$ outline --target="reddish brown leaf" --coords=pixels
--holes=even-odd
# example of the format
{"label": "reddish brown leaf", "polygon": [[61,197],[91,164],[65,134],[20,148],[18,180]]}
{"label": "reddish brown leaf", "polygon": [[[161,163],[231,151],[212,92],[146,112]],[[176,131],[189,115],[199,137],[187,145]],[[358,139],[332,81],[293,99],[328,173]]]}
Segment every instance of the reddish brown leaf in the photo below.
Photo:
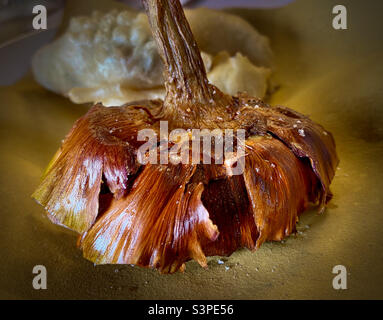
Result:
{"label": "reddish brown leaf", "polygon": [[114,108],[107,108],[100,105],[94,105],[87,114],[78,120],[65,140],[62,146],[48,167],[40,185],[33,195],[36,200],[46,208],[49,218],[55,223],[64,225],[78,232],[85,232],[94,223],[98,210],[98,200],[103,174],[110,191],[117,197],[121,197],[126,190],[128,177],[137,170],[135,151],[134,145],[137,145],[136,132],[150,123],[146,114],[128,107]]}
{"label": "reddish brown leaf", "polygon": [[142,266],[157,268],[166,273],[176,271],[181,268],[184,262],[192,258],[198,261],[202,266],[206,266],[206,259],[201,248],[200,241],[214,241],[218,234],[217,228],[213,225],[206,210],[200,201],[203,185],[199,183],[188,184],[194,172],[196,167],[179,165],[175,166],[147,165],[136,181],[129,195],[113,203],[110,208],[83,237],[81,246],[87,259],[99,264],[112,263],[136,264]]}
{"label": "reddish brown leaf", "polygon": [[317,181],[310,168],[306,166],[280,141],[271,137],[256,137],[246,140],[247,152],[244,178],[255,221],[259,234],[256,244],[257,248],[266,240],[281,240],[295,230],[295,225],[298,220],[298,215],[307,207],[310,195],[315,191]]}

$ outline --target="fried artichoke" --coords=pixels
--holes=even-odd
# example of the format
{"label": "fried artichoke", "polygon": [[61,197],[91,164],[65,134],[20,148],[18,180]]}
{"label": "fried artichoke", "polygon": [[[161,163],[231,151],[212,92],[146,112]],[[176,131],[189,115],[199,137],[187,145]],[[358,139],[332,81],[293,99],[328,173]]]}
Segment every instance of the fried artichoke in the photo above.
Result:
{"label": "fried artichoke", "polygon": [[[330,133],[307,117],[287,108],[270,106],[259,99],[241,93],[230,97],[208,82],[200,52],[178,0],[143,0],[157,47],[165,66],[166,96],[164,100],[149,100],[129,103],[121,107],[106,107],[100,104],[93,105],[89,112],[77,121],[49,166],[40,185],[33,196],[46,210],[50,219],[55,223],[66,226],[80,233],[79,244],[85,258],[97,264],[131,264],[159,269],[163,273],[171,273],[184,269],[186,260],[194,259],[203,267],[207,266],[206,256],[229,255],[239,248],[257,249],[265,241],[282,239],[293,233],[299,216],[310,203],[317,203],[321,211],[332,196],[329,187],[338,162],[334,140]],[[138,161],[138,150],[145,143],[138,138],[139,132],[148,128],[160,135],[160,126],[165,121],[170,129],[183,129],[189,132],[193,129],[242,129],[245,133],[242,174],[232,174],[231,169],[239,160],[238,144],[234,152],[234,161],[203,163],[187,163],[143,164]],[[164,144],[156,144],[152,147],[159,155]]]}

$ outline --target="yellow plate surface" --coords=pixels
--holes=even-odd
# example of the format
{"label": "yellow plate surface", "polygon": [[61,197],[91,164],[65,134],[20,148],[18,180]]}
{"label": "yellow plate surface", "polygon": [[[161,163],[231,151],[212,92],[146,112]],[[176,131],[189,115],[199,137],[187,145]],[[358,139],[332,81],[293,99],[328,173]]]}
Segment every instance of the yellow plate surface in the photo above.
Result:
{"label": "yellow plate surface", "polygon": [[[215,257],[209,258],[209,267],[206,271],[193,262],[188,262],[185,274],[161,275],[156,271],[129,266],[96,266],[82,258],[81,252],[76,248],[76,235],[72,232],[50,223],[43,213],[43,208],[36,204],[30,197],[45,167],[76,119],[87,111],[87,106],[74,105],[66,99],[47,91],[34,82],[30,75],[11,87],[0,87],[0,250],[0,298],[67,298],[186,299],[190,298],[231,299],[306,299],[383,298],[383,205],[382,201],[383,179],[383,43],[380,36],[383,26],[381,15],[383,7],[381,1],[345,1],[348,12],[348,30],[336,30],[332,28],[332,9],[339,1],[299,0],[284,8],[268,10],[232,10],[245,18],[270,38],[276,57],[274,80],[281,87],[271,98],[271,103],[286,105],[306,114],[322,124],[335,135],[340,161],[340,166],[332,185],[334,197],[324,215],[318,215],[315,210],[304,213],[298,225],[299,232],[282,243],[266,243],[255,253],[240,249],[220,265]],[[332,268],[339,264],[346,266],[348,273],[348,289],[340,292],[332,288]],[[45,265],[48,272],[48,289],[36,291],[32,287],[32,268],[36,265]]]}

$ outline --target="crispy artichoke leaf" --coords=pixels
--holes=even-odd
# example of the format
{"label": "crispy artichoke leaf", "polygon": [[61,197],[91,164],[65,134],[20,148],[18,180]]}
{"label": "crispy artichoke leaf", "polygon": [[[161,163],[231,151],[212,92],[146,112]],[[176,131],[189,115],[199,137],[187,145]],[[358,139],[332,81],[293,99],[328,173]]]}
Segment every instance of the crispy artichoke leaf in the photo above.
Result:
{"label": "crispy artichoke leaf", "polygon": [[266,120],[266,130],[280,140],[292,150],[297,157],[309,159],[313,171],[319,179],[322,186],[322,190],[319,201],[321,212],[325,205],[332,196],[329,186],[335,174],[336,168],[339,162],[336,151],[335,141],[331,133],[327,131],[319,124],[313,121],[308,117],[293,110],[288,108],[279,106],[271,107],[258,99],[248,98],[246,94],[239,94],[239,98],[243,107],[241,112],[248,112],[252,109],[259,115],[263,115]]}
{"label": "crispy artichoke leaf", "polygon": [[306,165],[293,154],[290,149],[277,139],[264,137],[249,138],[246,142],[247,152],[244,179],[253,214],[259,235],[256,244],[257,249],[265,240],[281,240],[293,232],[300,213],[306,209],[312,195],[316,193],[317,180],[310,167]]}
{"label": "crispy artichoke leaf", "polygon": [[117,198],[122,196],[126,189],[128,177],[136,171],[138,167],[136,161],[134,143],[137,143],[136,135],[137,130],[145,126],[148,121],[146,114],[128,107],[118,108],[106,108],[100,105],[94,105],[89,112],[77,121],[48,167],[39,186],[32,196],[47,210],[48,216],[53,222],[67,227],[81,233],[87,230],[94,222],[98,213],[100,188],[103,177],[109,189]]}
{"label": "crispy artichoke leaf", "polygon": [[296,156],[309,159],[313,170],[321,182],[323,191],[320,198],[320,209],[323,210],[325,205],[332,196],[329,186],[335,174],[336,168],[339,162],[335,148],[335,141],[331,133],[325,130],[320,124],[316,123],[309,118],[297,112],[287,108],[275,107],[269,109],[267,122],[269,131],[289,146]]}
{"label": "crispy artichoke leaf", "polygon": [[217,238],[218,232],[217,228],[210,219],[207,211],[200,200],[203,187],[203,183],[192,183],[188,184],[197,166],[187,165],[152,165],[148,164],[143,170],[136,180],[130,193],[125,197],[115,201],[88,232],[83,235],[80,245],[86,258],[98,264],[114,263],[129,264],[134,264],[146,267],[158,268],[162,273],[171,273],[183,268],[184,262],[193,258],[202,265],[206,267],[206,258],[202,249],[201,243],[213,241]]}

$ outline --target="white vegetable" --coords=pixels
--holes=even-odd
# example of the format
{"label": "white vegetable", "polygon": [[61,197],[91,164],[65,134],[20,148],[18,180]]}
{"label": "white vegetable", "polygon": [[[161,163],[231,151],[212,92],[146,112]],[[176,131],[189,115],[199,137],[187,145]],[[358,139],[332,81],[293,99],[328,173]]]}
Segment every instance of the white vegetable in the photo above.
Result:
{"label": "white vegetable", "polygon": [[[163,98],[165,92],[163,87],[162,64],[149,28],[146,14],[125,10],[113,10],[105,14],[95,11],[92,15],[72,18],[67,31],[60,37],[37,52],[33,59],[32,68],[36,80],[47,89],[69,97],[74,103],[101,102],[105,105],[120,105],[128,101],[147,99]],[[202,53],[209,80],[231,96],[239,91],[246,91],[250,94],[262,98],[266,91],[270,65],[272,53],[266,38],[258,33],[251,25],[241,18],[231,14],[207,9],[186,10],[187,17]]]}

